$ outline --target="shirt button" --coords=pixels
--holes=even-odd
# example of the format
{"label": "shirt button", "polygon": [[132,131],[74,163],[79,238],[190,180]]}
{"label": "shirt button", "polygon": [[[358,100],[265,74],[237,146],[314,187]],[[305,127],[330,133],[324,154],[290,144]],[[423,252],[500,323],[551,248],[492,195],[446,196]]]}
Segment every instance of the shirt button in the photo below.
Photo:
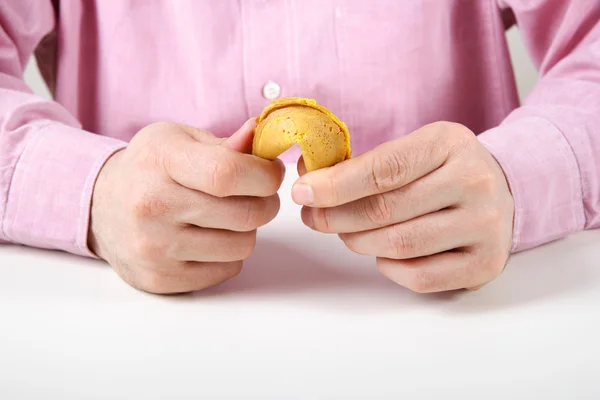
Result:
{"label": "shirt button", "polygon": [[279,97],[281,93],[281,89],[279,85],[275,82],[269,81],[264,86],[262,92],[263,96],[268,100],[273,100]]}

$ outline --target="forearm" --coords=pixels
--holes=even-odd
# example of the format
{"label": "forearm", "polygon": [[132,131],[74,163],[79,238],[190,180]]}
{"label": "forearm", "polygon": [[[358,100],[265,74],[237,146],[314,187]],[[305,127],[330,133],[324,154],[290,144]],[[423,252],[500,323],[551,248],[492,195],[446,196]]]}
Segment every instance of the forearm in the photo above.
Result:
{"label": "forearm", "polygon": [[[519,0],[508,0],[513,8],[531,54],[540,71],[540,80],[522,106],[511,113],[500,126],[480,135],[480,139],[503,167],[515,198],[514,251],[530,248],[584,229],[600,226],[600,132],[600,4],[595,2],[559,0],[553,3],[541,1],[535,6]],[[540,23],[543,19],[551,28],[540,31]],[[560,20],[561,24],[553,23]]]}

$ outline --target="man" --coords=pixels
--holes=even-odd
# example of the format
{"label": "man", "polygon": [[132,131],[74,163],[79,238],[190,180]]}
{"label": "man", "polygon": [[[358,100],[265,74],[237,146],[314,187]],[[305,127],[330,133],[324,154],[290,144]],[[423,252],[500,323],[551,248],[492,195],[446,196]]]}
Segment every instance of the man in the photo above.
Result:
{"label": "man", "polygon": [[[596,0],[330,0],[222,0],[156,1],[3,0],[0,11],[0,240],[103,258],[133,287],[156,293],[185,292],[204,288],[235,276],[255,245],[256,229],[274,219],[280,203],[276,193],[284,175],[283,162],[262,160],[248,154],[253,130],[252,118],[271,100],[284,96],[313,97],[349,124],[355,158],[328,169],[305,174],[294,184],[292,196],[303,207],[302,219],[311,229],[338,234],[350,250],[374,256],[383,275],[419,293],[479,287],[499,276],[511,252],[527,249],[600,224],[600,3]],[[519,106],[503,31],[516,21],[540,74],[540,81],[523,106]],[[56,100],[47,101],[32,94],[20,77],[33,51]],[[296,161],[299,153],[296,149],[284,155],[284,161]]]}

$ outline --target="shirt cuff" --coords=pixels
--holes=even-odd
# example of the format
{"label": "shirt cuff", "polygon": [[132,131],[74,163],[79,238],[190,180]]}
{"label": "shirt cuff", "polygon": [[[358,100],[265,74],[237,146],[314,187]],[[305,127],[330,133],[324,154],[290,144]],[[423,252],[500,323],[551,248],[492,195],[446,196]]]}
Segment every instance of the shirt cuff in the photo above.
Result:
{"label": "shirt cuff", "polygon": [[61,250],[83,256],[96,257],[89,249],[87,243],[90,211],[93,188],[100,170],[108,158],[117,151],[126,147],[126,143],[115,139],[97,135],[59,123],[40,124],[30,137],[15,168],[8,195],[3,230],[4,236],[10,241],[34,247]]}
{"label": "shirt cuff", "polygon": [[525,250],[564,237],[571,233],[581,230],[585,223],[585,219],[582,200],[582,187],[577,161],[570,145],[560,130],[548,120],[538,117],[528,116],[523,118],[509,118],[501,126],[494,128],[479,135],[479,140],[493,155],[504,171],[514,199],[515,211],[513,234],[513,252]]}

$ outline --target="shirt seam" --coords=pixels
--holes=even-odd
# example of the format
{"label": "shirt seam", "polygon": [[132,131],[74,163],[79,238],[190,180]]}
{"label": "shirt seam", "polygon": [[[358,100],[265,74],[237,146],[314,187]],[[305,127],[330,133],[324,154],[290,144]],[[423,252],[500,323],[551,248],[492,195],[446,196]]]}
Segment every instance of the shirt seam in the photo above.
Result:
{"label": "shirt seam", "polygon": [[[581,166],[579,160],[575,151],[567,135],[565,135],[559,127],[551,121],[549,120],[550,124],[552,124],[557,130],[564,139],[570,152],[572,159],[577,168],[577,175],[576,179],[571,178],[571,185],[573,185],[573,179],[579,186],[576,191],[578,198],[576,199],[578,204],[580,205],[581,220],[583,223],[583,227],[586,227],[587,221],[585,214],[585,208],[583,200],[584,199],[583,190],[584,186],[582,178]],[[575,207],[573,209],[573,217],[576,223],[577,221],[577,217]],[[580,126],[576,131],[576,132],[582,129]]]}

